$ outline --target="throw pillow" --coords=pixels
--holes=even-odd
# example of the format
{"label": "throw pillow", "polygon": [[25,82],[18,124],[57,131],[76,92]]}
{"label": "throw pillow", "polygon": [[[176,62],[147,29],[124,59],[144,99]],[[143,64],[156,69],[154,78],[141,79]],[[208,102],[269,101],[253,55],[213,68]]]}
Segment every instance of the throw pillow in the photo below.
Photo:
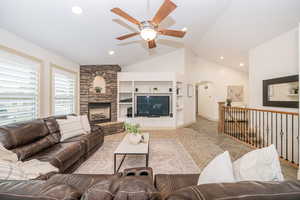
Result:
{"label": "throw pillow", "polygon": [[80,135],[84,134],[85,132],[82,128],[81,123],[79,118],[67,118],[69,119],[57,120],[58,125],[59,124],[61,135],[61,140],[59,141],[63,141],[70,138]]}
{"label": "throw pillow", "polygon": [[15,153],[11,151],[6,149],[5,147],[0,144],[0,158],[1,160],[5,160],[13,162],[17,162],[18,161],[18,157],[16,153],[15,155]]}
{"label": "throw pillow", "polygon": [[234,173],[235,177],[237,181],[282,181],[284,180],[279,160],[277,151],[274,145],[249,152],[233,163]]}
{"label": "throw pillow", "polygon": [[27,180],[26,174],[24,172],[16,163],[11,162],[3,160],[0,160],[0,180]]}
{"label": "throw pillow", "polygon": [[91,129],[89,121],[87,115],[81,115],[79,116],[68,116],[68,119],[71,119],[78,118],[80,121],[82,128],[86,133],[90,133],[91,131]]}
{"label": "throw pillow", "polygon": [[223,153],[214,158],[203,170],[200,175],[198,181],[198,185],[203,184],[218,183],[222,183],[235,182],[233,171],[233,169],[231,159],[228,151],[227,151]]}

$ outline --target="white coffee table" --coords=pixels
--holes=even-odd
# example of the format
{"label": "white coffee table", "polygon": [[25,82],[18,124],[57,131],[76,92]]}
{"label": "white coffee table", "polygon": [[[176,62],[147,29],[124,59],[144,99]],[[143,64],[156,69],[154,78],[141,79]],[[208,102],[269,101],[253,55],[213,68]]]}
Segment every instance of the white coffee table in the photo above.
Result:
{"label": "white coffee table", "polygon": [[[116,150],[114,152],[114,173],[117,173],[119,170],[124,161],[126,156],[129,155],[145,155],[146,157],[146,167],[148,167],[149,157],[149,145],[150,137],[149,133],[143,133],[144,138],[144,142],[143,143],[135,144],[131,144],[129,140],[129,134],[126,135],[118,146]],[[120,163],[117,168],[117,156],[119,155],[123,155],[123,157]]]}

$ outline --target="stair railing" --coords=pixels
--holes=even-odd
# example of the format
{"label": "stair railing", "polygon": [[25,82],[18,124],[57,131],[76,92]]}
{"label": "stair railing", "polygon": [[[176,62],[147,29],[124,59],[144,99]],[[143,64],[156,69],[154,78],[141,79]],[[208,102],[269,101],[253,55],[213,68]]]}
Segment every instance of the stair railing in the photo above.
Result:
{"label": "stair railing", "polygon": [[271,110],[249,108],[237,107],[230,107],[220,104],[219,113],[219,132],[227,135],[247,144],[255,148],[262,148],[274,144],[281,158],[287,161],[295,166],[299,166],[299,116],[298,112],[286,112]]}

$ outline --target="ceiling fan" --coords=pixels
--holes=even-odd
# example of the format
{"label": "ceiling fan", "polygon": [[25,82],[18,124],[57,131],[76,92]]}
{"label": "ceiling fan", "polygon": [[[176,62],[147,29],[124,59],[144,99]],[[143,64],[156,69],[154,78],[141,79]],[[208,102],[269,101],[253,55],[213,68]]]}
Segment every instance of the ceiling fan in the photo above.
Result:
{"label": "ceiling fan", "polygon": [[140,34],[143,39],[148,42],[148,46],[151,50],[151,48],[155,48],[156,46],[155,38],[157,37],[157,34],[169,36],[183,38],[186,32],[184,31],[179,30],[161,29],[159,27],[160,23],[173,11],[175,10],[177,6],[170,0],[164,0],[164,2],[159,9],[156,14],[152,19],[152,20],[145,21],[141,21],[141,22],[132,17],[125,12],[119,8],[114,8],[110,11],[120,16],[134,24],[137,25],[140,31],[124,35],[117,38],[115,39],[122,40],[123,40]]}

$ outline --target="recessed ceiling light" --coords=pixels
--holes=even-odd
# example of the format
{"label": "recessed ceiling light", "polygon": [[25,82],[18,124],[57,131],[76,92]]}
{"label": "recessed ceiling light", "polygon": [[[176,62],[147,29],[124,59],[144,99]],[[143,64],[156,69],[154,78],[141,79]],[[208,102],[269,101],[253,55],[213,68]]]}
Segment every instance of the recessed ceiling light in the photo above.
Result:
{"label": "recessed ceiling light", "polygon": [[116,53],[112,50],[111,50],[109,51],[108,52],[109,55],[114,55]]}
{"label": "recessed ceiling light", "polygon": [[185,27],[181,29],[183,30],[181,31],[186,32],[187,30],[187,28]]}
{"label": "recessed ceiling light", "polygon": [[82,12],[82,8],[78,6],[73,6],[72,8],[72,12],[75,14],[80,15]]}
{"label": "recessed ceiling light", "polygon": [[219,57],[221,58],[219,59],[224,60],[224,57],[222,56]]}
{"label": "recessed ceiling light", "polygon": [[243,67],[244,65],[244,63],[240,63],[240,66]]}

